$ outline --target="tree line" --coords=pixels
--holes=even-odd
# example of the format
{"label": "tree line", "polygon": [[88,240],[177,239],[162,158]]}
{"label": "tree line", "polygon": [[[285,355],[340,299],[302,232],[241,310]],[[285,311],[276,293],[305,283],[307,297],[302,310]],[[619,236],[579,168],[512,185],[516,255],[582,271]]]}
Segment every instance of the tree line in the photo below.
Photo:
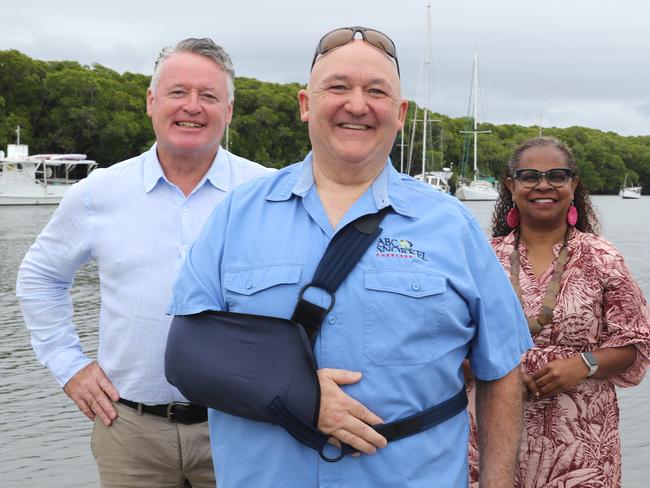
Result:
{"label": "tree line", "polygon": [[[29,144],[31,153],[84,153],[104,167],[147,150],[155,139],[146,111],[145,95],[151,76],[127,72],[122,74],[98,64],[87,66],[71,61],[47,61],[35,60],[16,50],[0,50],[0,149],[15,141],[15,127],[21,125],[21,142]],[[228,132],[229,149],[235,153],[269,166],[280,167],[302,159],[310,147],[306,125],[300,120],[297,93],[302,86],[297,83],[281,84],[265,82],[239,76],[235,82],[235,113]],[[626,173],[629,180],[650,189],[650,136],[622,136],[615,133],[577,126],[568,128],[544,128],[542,134],[560,139],[573,149],[582,178],[592,193],[617,193]],[[437,170],[451,166],[456,174],[471,177],[471,144],[462,132],[472,126],[470,117],[451,118],[443,114],[430,113],[426,116],[432,121],[427,132],[426,170]],[[522,140],[538,135],[540,128],[506,124],[482,123],[480,129],[492,131],[479,136],[478,157],[481,174],[498,178],[514,149]],[[422,170],[422,123],[411,120],[422,120],[422,110],[411,101],[404,136],[398,135],[392,154],[393,163],[399,168],[401,163],[414,175]]]}

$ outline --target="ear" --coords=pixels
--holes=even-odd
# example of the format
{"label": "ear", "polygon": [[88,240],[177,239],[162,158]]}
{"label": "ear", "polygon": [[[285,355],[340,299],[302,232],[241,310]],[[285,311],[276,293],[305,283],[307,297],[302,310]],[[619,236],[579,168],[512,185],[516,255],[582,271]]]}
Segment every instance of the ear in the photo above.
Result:
{"label": "ear", "polygon": [[152,107],[154,95],[152,90],[149,88],[147,89],[146,100],[146,110],[147,114],[151,119],[152,113]]}
{"label": "ear", "polygon": [[407,114],[409,103],[408,105],[408,100],[404,99],[402,99],[399,106],[398,116],[399,124],[399,129],[403,128]]}
{"label": "ear", "polygon": [[233,113],[234,107],[234,101],[228,103],[226,118],[227,124],[230,124],[232,120]]}
{"label": "ear", "polygon": [[309,122],[309,95],[307,90],[302,89],[298,92],[298,96],[300,108],[300,117],[303,122]]}
{"label": "ear", "polygon": [[572,188],[572,200],[576,189],[580,181],[579,175],[578,177],[577,175],[572,178],[572,184],[571,182]]}
{"label": "ear", "polygon": [[[505,185],[508,189],[510,191],[511,195],[514,195],[514,187],[515,183],[512,177],[507,177],[505,181]],[[514,198],[513,196],[513,200],[514,202]]]}

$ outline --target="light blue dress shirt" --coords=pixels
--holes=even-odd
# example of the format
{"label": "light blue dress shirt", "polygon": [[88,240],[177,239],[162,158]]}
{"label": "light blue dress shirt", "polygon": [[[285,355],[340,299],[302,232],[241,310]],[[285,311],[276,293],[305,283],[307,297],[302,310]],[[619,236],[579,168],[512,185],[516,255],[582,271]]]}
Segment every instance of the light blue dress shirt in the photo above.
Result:
{"label": "light blue dress shirt", "polygon": [[164,313],[170,300],[172,284],[189,249],[212,210],[234,187],[253,178],[268,174],[268,169],[219,148],[211,167],[192,193],[187,197],[164,177],[154,145],[147,153],[104,169],[98,169],[68,190],[52,218],[27,253],[18,271],[17,291],[26,324],[31,331],[32,345],[40,362],[50,369],[61,386],[92,360],[84,354],[72,320],[72,305],[69,291],[78,268],[93,259],[97,261],[100,281],[101,301],[98,362],[123,398],[148,404],[162,404],[186,399],[165,380],[163,362],[165,345],[171,318]]}
{"label": "light blue dress shirt", "polygon": [[[521,354],[532,345],[525,317],[509,282],[475,218],[462,203],[395,171],[389,162],[365,194],[351,207],[338,226],[338,230],[357,217],[390,205],[393,210],[383,219],[381,234],[338,289],[334,307],[326,317],[314,349],[320,367],[339,368],[363,372],[363,380],[343,389],[388,422],[411,415],[454,396],[464,385],[462,362],[467,356],[477,377],[484,380],[499,379],[518,365]],[[170,312],[182,316],[212,309],[290,318],[300,288],[312,278],[318,263],[335,232],[329,222],[314,185],[311,155],[306,160],[265,179],[246,184],[233,192],[213,214],[194,245],[176,283]],[[465,412],[433,428],[387,445],[373,456],[349,457],[333,464],[322,461],[316,452],[298,443],[279,426],[256,422],[210,410],[209,415],[213,455],[219,488],[404,487],[451,488],[468,486],[467,457],[468,418]]]}

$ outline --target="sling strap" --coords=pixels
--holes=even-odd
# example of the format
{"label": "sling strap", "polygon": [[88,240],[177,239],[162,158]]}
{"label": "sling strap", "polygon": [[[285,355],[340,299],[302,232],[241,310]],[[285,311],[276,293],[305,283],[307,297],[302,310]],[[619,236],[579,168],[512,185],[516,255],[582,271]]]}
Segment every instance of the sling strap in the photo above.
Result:
{"label": "sling strap", "polygon": [[[333,308],[335,301],[335,292],[371,244],[381,232],[379,225],[390,208],[386,207],[375,213],[365,215],[347,224],[330,242],[318,265],[311,282],[305,285],[301,290],[291,320],[303,326],[313,344],[326,314]],[[330,303],[325,309],[305,299],[304,294],[310,288],[319,288],[327,292],[330,296]]]}
{"label": "sling strap", "polygon": [[[465,409],[468,402],[466,393],[464,388],[455,395],[449,399],[420,412],[396,421],[370,426],[390,442],[419,433],[435,426],[457,415]],[[269,411],[276,419],[278,424],[286,430],[297,440],[303,444],[319,452],[321,458],[328,462],[337,462],[346,455],[357,451],[353,447],[347,444],[343,444],[337,456],[330,457],[324,452],[330,436],[320,431],[297,415],[292,410],[280,397],[276,397],[267,407]]]}
{"label": "sling strap", "polygon": [[[312,281],[301,289],[291,320],[304,328],[312,345],[328,312],[333,308],[335,301],[335,292],[382,230],[379,225],[390,208],[386,207],[377,213],[365,215],[345,226],[331,241],[317,267]],[[372,427],[390,442],[424,431],[460,413],[467,405],[467,397],[464,388],[449,399],[418,413],[402,419]],[[269,414],[299,442],[319,452],[321,458],[328,462],[335,462],[357,450],[344,443],[336,456],[330,457],[324,452],[330,436],[322,432],[295,413],[281,397],[277,396],[267,407]],[[326,307],[321,307],[305,299],[304,294],[310,288],[320,288],[330,294],[330,304]]]}

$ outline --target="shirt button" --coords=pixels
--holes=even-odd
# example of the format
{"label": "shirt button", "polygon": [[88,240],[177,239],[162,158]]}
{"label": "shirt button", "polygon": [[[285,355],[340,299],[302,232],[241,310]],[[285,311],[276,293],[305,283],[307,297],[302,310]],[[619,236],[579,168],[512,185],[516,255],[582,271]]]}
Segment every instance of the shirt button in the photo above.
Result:
{"label": "shirt button", "polygon": [[182,212],[186,213],[187,212],[190,210],[185,206],[182,207]]}
{"label": "shirt button", "polygon": [[330,324],[334,324],[336,321],[337,320],[336,317],[331,315],[330,317],[329,315],[328,322]]}
{"label": "shirt button", "polygon": [[411,289],[414,291],[419,291],[421,288],[421,286],[419,282],[413,282],[411,285]]}
{"label": "shirt button", "polygon": [[182,251],[186,253],[189,249],[189,246],[187,245],[183,245],[181,249],[182,249]]}
{"label": "shirt button", "polygon": [[247,281],[249,282],[246,282],[245,286],[247,289],[251,289],[253,286],[253,282],[251,281]]}

